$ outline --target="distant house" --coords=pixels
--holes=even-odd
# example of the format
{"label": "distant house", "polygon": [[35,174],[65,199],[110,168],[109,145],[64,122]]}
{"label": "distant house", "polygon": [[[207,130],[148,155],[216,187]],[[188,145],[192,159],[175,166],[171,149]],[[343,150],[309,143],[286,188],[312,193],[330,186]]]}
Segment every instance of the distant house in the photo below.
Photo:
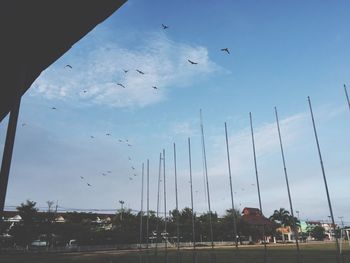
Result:
{"label": "distant house", "polygon": [[[259,228],[263,227],[264,225],[266,228],[270,228],[273,227],[273,223],[263,215],[261,211],[257,208],[245,207],[242,211],[242,218],[246,223],[252,227]],[[271,239],[271,237],[269,236],[265,236],[266,240],[263,242],[269,242]],[[249,240],[252,241],[252,237],[249,237]]]}
{"label": "distant house", "polygon": [[59,215],[53,220],[57,223],[65,223],[66,221],[62,215]]}
{"label": "distant house", "polygon": [[242,219],[250,225],[261,226],[265,225],[266,226],[272,226],[272,222],[270,220],[263,216],[263,215],[260,210],[261,209],[255,208],[245,207],[242,212]]}

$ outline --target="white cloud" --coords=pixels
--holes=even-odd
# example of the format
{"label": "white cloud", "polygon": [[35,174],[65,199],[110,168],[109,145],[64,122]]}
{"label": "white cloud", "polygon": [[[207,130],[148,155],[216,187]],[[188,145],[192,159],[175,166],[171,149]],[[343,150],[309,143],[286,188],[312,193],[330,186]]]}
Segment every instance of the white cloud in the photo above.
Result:
{"label": "white cloud", "polygon": [[[153,34],[144,38],[141,49],[131,49],[123,47],[115,41],[92,41],[88,43],[86,50],[74,49],[44,72],[33,84],[32,95],[42,95],[50,99],[55,98],[93,104],[102,104],[114,107],[143,107],[164,100],[170,88],[187,86],[201,78],[220,69],[218,65],[210,60],[207,48],[200,46],[193,46],[172,41],[164,34]],[[198,65],[192,65],[186,60],[189,59],[198,62]],[[143,71],[144,75],[137,73],[136,69]],[[119,87],[117,83],[123,84],[126,88]],[[63,67],[67,64],[74,68]],[[123,69],[130,70],[124,74]],[[157,90],[153,89],[153,85],[159,88]]]}

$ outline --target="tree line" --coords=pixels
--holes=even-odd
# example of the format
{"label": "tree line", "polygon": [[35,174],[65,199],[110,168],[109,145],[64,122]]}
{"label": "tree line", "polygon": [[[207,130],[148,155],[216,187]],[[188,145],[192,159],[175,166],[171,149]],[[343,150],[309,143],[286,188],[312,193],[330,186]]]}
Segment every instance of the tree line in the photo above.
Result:
{"label": "tree line", "polygon": [[[64,214],[65,221],[59,223],[55,221],[56,215],[54,211],[49,210],[45,212],[39,212],[35,202],[28,200],[16,208],[22,219],[21,221],[11,226],[9,222],[2,222],[1,227],[1,233],[7,233],[9,238],[1,240],[3,246],[16,244],[18,246],[29,246],[33,240],[41,240],[46,242],[47,246],[64,246],[71,240],[75,240],[78,245],[136,244],[140,242],[140,224],[141,216],[140,212],[136,214],[129,209],[119,209],[116,214],[110,215],[111,221],[102,223],[96,221],[96,214],[88,213],[68,212]],[[156,216],[154,211],[149,212],[148,222],[149,236],[148,242],[161,242],[162,237],[166,236],[170,242],[176,239],[177,231],[177,217],[179,220],[180,242],[192,242],[192,217],[195,216],[195,238],[196,242],[210,242],[210,228],[209,213],[205,213],[198,215],[193,213],[191,209],[187,207],[179,211],[175,210],[169,211],[169,215],[167,218],[167,230],[164,234],[164,218]],[[238,240],[241,242],[250,236],[252,241],[259,241],[263,235],[261,226],[255,226],[247,223],[238,210],[227,209],[224,215],[219,217],[217,213],[212,212],[211,217],[214,237],[214,241],[234,241],[233,227],[234,217],[236,218]],[[299,223],[298,219],[291,217],[290,213],[283,208],[274,211],[270,218],[271,224],[264,229],[267,236],[277,236],[281,235],[275,230],[279,227],[290,227],[295,230]],[[146,228],[147,220],[147,216],[145,211],[142,216],[143,230],[141,243],[147,243],[147,238]],[[157,225],[159,230],[156,234]]]}

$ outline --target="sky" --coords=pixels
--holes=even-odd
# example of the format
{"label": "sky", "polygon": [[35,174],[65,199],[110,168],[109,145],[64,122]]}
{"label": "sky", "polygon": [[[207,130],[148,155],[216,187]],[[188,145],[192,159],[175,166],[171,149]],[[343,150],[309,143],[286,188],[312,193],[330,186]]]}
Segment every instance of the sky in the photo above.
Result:
{"label": "sky", "polygon": [[[302,219],[328,220],[329,212],[307,99],[311,97],[321,149],[336,221],[341,217],[350,224],[349,194],[350,176],[349,148],[350,114],[343,87],[344,83],[350,85],[350,34],[348,28],[350,22],[348,1],[228,1],[163,1],[130,0],[78,42],[64,55],[43,72],[23,97],[22,101],[6,200],[8,210],[29,199],[35,201],[40,209],[47,209],[46,200],[57,201],[60,209],[119,209],[119,200],[124,200],[127,208],[140,210],[142,164],[149,159],[150,193],[150,209],[156,210],[159,153],[165,148],[167,208],[175,209],[174,164],[173,143],[176,143],[179,209],[190,205],[189,168],[187,138],[191,137],[194,198],[194,208],[199,214],[208,210],[204,182],[199,112],[202,108],[211,203],[212,210],[222,215],[231,205],[224,127],[227,121],[235,207],[241,210],[245,207],[258,207],[258,200],[248,113],[252,111],[263,212],[267,217],[282,206],[290,211],[273,107],[278,107],[283,143],[294,209]],[[8,119],[4,119],[0,124],[0,145],[3,149]],[[230,54],[223,52],[221,48],[229,48]],[[160,195],[163,208],[163,186]],[[162,23],[170,27],[163,30]],[[189,64],[188,59],[199,64]]]}

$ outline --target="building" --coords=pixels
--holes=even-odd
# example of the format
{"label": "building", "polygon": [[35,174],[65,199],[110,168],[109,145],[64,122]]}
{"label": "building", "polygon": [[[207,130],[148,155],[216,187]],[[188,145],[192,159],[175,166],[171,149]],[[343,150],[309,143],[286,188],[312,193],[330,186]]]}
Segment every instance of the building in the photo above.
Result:
{"label": "building", "polygon": [[[243,221],[249,225],[253,230],[254,228],[258,230],[262,228],[263,227],[265,227],[265,230],[270,229],[273,227],[273,223],[267,218],[266,218],[258,208],[245,207],[242,211],[242,217]],[[260,236],[256,241],[265,242],[270,242],[271,240],[271,236],[265,236],[265,240],[262,241]],[[249,241],[253,241],[254,237],[253,236],[249,236]]]}

